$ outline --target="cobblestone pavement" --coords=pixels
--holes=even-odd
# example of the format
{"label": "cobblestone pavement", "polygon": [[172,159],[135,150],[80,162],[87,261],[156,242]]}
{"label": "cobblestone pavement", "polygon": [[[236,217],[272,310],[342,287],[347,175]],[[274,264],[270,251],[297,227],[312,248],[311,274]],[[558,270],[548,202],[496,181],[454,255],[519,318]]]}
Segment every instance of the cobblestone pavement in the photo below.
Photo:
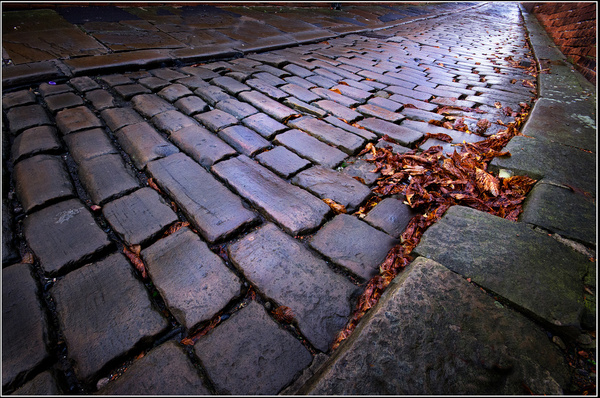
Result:
{"label": "cobblestone pavement", "polygon": [[[2,384],[4,393],[196,395],[305,393],[334,394],[527,393],[561,393],[569,390],[570,375],[557,341],[593,344],[582,330],[595,329],[594,302],[584,298],[584,289],[595,289],[595,270],[587,258],[595,248],[595,165],[595,116],[588,107],[596,92],[582,91],[575,77],[540,87],[549,114],[556,113],[553,92],[569,97],[575,110],[571,142],[555,148],[536,174],[527,162],[546,150],[528,141],[515,141],[512,159],[496,161],[494,168],[541,178],[519,224],[464,209],[454,209],[425,237],[416,254],[423,256],[396,283],[354,340],[332,353],[330,345],[352,315],[358,297],[414,214],[401,198],[388,198],[362,219],[351,214],[369,199],[378,174],[362,151],[369,142],[401,152],[438,145],[451,152],[455,143],[476,142],[494,134],[513,120],[505,109],[535,104],[537,79],[525,71],[536,62],[530,50],[525,12],[517,3],[483,3],[460,12],[373,31],[327,36],[327,40],[198,64],[183,61],[176,66],[117,72],[81,66],[76,75],[29,85],[16,78],[12,89],[3,91],[3,293]],[[479,119],[492,122],[478,135],[437,126],[460,119],[476,132]],[[452,307],[445,316],[439,308],[399,306],[392,301],[423,303],[423,295]],[[408,320],[400,334],[407,343],[392,356],[387,356],[391,332]],[[550,133],[544,126],[535,129],[533,115],[528,137]],[[336,214],[325,199],[346,207],[348,214]],[[452,144],[429,137],[427,133],[450,134]],[[570,247],[549,237],[553,232],[570,241]],[[549,197],[562,199],[553,210],[544,201]],[[107,40],[106,25],[98,25],[98,36]],[[403,376],[385,380],[386,371]],[[249,22],[238,39],[253,30]],[[568,67],[556,62],[547,68]],[[443,330],[462,333],[450,337]],[[415,357],[420,366],[405,361]],[[423,345],[425,352],[410,351]]]}

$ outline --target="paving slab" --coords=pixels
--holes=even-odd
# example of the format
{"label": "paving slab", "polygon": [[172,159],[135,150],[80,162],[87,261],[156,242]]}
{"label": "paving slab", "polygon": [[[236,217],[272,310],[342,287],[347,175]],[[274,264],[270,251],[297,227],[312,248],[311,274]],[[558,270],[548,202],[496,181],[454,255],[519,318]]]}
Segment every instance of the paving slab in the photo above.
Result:
{"label": "paving slab", "polygon": [[20,159],[42,153],[55,154],[62,152],[63,147],[58,139],[56,129],[51,126],[41,126],[28,129],[24,131],[14,139],[11,149],[11,155],[13,162],[17,163]]}
{"label": "paving slab", "polygon": [[[66,340],[69,358],[73,361],[73,365],[76,375],[83,380],[88,380],[109,361],[125,354],[141,340],[157,335],[168,327],[168,321],[152,306],[147,292],[142,283],[134,277],[132,267],[122,254],[114,254],[101,261],[87,265],[66,275],[53,286],[51,293],[55,301],[58,319]],[[88,338],[93,335],[93,339]]]}
{"label": "paving slab", "polygon": [[245,226],[256,221],[257,217],[252,211],[246,209],[239,198],[230,191],[197,163],[189,157],[182,153],[177,153],[161,159],[148,163],[147,169],[160,187],[173,199],[188,218],[190,222],[200,233],[210,243],[229,237]]}
{"label": "paving slab", "polygon": [[[586,257],[546,235],[534,231],[522,223],[517,223],[461,206],[453,206],[445,214],[442,219],[427,229],[414,253],[434,260],[500,296],[514,305],[548,325],[556,327],[564,333],[575,333],[580,327],[580,320],[583,310],[583,278],[588,271],[590,263]],[[461,233],[455,234],[458,229]]]}
{"label": "paving slab", "polygon": [[187,329],[193,328],[201,322],[209,319],[222,309],[232,299],[240,294],[241,281],[227,268],[221,258],[209,250],[208,246],[194,233],[188,228],[183,228],[178,231],[160,240],[141,252],[142,257],[146,265],[150,277],[173,315]]}
{"label": "paving slab", "polygon": [[65,136],[64,140],[67,145],[70,154],[78,165],[87,160],[100,156],[108,154],[118,154],[117,150],[104,130],[99,128],[81,131],[76,133]]}
{"label": "paving slab", "polygon": [[327,144],[300,130],[293,129],[277,135],[274,142],[282,145],[301,156],[317,164],[332,168],[340,164],[348,155],[340,150]]}
{"label": "paving slab", "polygon": [[10,108],[6,114],[10,131],[15,135],[27,129],[43,125],[48,125],[52,124],[46,112],[42,106],[38,104],[34,104],[32,105],[27,105]]}
{"label": "paving slab", "polygon": [[267,314],[259,303],[252,301],[249,305],[233,315],[226,321],[208,334],[195,345],[194,350],[204,365],[209,376],[215,386],[218,394],[258,395],[263,394],[275,394],[292,381],[296,374],[311,363],[312,357],[309,351],[294,337],[275,323]]}
{"label": "paving slab", "polygon": [[126,165],[122,158],[119,154],[107,154],[84,160],[78,166],[78,173],[80,180],[94,204],[101,205],[107,201],[133,190],[140,186],[130,167]]}
{"label": "paving slab", "polygon": [[148,187],[144,187],[130,194],[110,202],[105,205],[102,209],[102,213],[114,230],[123,240],[129,246],[143,244],[153,238],[171,224],[179,220],[177,216],[165,201],[157,192]]}
{"label": "paving slab", "polygon": [[371,309],[351,336],[300,390],[299,394],[323,395],[356,394],[426,395],[433,394],[501,394],[520,395],[532,391],[536,394],[562,394],[569,378],[567,368],[560,351],[535,324],[522,316],[500,305],[477,288],[436,262],[420,257],[405,269],[389,286],[377,305]]}
{"label": "paving slab", "polygon": [[355,217],[348,214],[339,214],[314,235],[310,242],[311,247],[335,263],[351,271],[362,278],[367,280],[379,273],[379,267],[393,246],[400,244],[398,240],[374,228]]}
{"label": "paving slab", "polygon": [[23,160],[16,165],[14,169],[14,176],[16,188],[16,192],[25,212],[28,213],[40,207],[57,200],[66,199],[74,196],[75,192],[71,179],[66,169],[64,162],[61,157],[41,154]]}
{"label": "paving slab", "polygon": [[268,218],[275,222],[292,235],[296,235],[309,232],[319,227],[323,222],[330,210],[325,203],[302,189],[283,180],[275,174],[243,154],[235,158],[220,162],[212,166],[213,172],[225,181],[240,195],[255,206]]}
{"label": "paving slab", "polygon": [[304,116],[288,122],[288,125],[304,131],[322,141],[328,143],[337,147],[343,151],[351,155],[356,153],[361,149],[365,142],[363,138],[339,128],[330,125],[320,120],[310,116]]}
{"label": "paving slab", "polygon": [[216,162],[226,158],[237,154],[237,151],[223,141],[216,135],[200,126],[188,126],[177,131],[170,136],[170,139],[184,152],[198,163],[205,167],[209,167]]}
{"label": "paving slab", "polygon": [[[138,394],[145,395],[210,395],[210,391],[205,386],[196,369],[176,342],[171,340],[154,348],[140,359],[127,368],[126,372],[117,379],[110,382],[97,393],[103,395],[134,395]],[[165,366],[166,362],[170,366]]]}
{"label": "paving slab", "polygon": [[47,347],[48,341],[48,323],[44,312],[37,298],[38,289],[28,264],[16,264],[2,269],[2,385],[5,386],[12,382],[19,376],[23,376],[28,374],[50,356],[50,352]]}
{"label": "paving slab", "polygon": [[273,224],[268,224],[248,235],[228,248],[229,257],[236,266],[262,293],[280,305],[288,306],[292,311],[301,331],[315,347],[325,352],[350,315],[352,299],[359,289],[342,276],[332,271],[325,262],[312,254],[300,243],[280,230]]}

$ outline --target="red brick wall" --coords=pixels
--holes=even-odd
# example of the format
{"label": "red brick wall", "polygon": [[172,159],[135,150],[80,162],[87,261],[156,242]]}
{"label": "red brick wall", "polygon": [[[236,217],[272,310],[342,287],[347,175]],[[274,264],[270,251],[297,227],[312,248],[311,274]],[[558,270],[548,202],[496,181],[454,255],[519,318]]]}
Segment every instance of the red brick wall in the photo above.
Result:
{"label": "red brick wall", "polygon": [[564,54],[588,80],[595,83],[596,75],[596,2],[563,2],[559,3],[539,3],[529,4],[528,7]]}

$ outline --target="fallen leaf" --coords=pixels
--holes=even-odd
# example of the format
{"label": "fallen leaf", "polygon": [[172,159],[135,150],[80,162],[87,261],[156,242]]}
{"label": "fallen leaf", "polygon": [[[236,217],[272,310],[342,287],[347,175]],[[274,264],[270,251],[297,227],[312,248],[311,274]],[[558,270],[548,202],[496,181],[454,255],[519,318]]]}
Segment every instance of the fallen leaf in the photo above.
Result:
{"label": "fallen leaf", "polygon": [[342,94],[340,90],[336,88],[332,88],[328,90],[341,95]]}
{"label": "fallen leaf", "polygon": [[476,132],[479,134],[484,134],[491,125],[491,122],[487,119],[484,118],[479,120],[476,125],[477,129]]}
{"label": "fallen leaf", "polygon": [[288,121],[294,119],[298,118],[302,116],[301,114],[292,114],[294,115],[290,115],[283,119],[283,124],[287,124]]}
{"label": "fallen leaf", "polygon": [[403,107],[409,109],[416,109],[418,108],[414,105],[409,103],[407,104],[403,104]]}
{"label": "fallen leaf", "polygon": [[26,251],[22,256],[21,263],[26,264],[33,264],[35,260],[33,255],[30,251]]}
{"label": "fallen leaf", "polygon": [[190,225],[189,222],[185,221],[178,221],[180,222],[176,222],[172,225],[164,232],[163,237],[169,236],[184,227],[188,227]]}
{"label": "fallen leaf", "polygon": [[147,182],[149,187],[150,187],[156,191],[160,194],[162,194],[162,192],[160,188],[158,186],[154,181],[153,178],[148,178]]}
{"label": "fallen leaf", "polygon": [[337,82],[339,83],[337,84],[342,85],[349,86],[349,84],[344,81]]}
{"label": "fallen leaf", "polygon": [[347,212],[346,207],[328,198],[324,198],[323,201],[333,210],[335,214],[346,214]]}
{"label": "fallen leaf", "polygon": [[284,306],[278,306],[272,313],[277,321],[284,323],[290,323],[294,321],[294,315],[290,307]]}
{"label": "fallen leaf", "polygon": [[147,274],[145,266],[139,255],[135,254],[135,252],[131,250],[124,246],[123,251],[125,255],[140,273],[143,279],[147,279]]}
{"label": "fallen leaf", "polygon": [[500,102],[496,102],[495,101],[494,106],[498,109],[502,108],[502,106]]}
{"label": "fallen leaf", "polygon": [[475,168],[476,176],[476,182],[480,189],[484,191],[490,192],[493,196],[498,196],[499,192],[499,183],[498,179],[487,172],[479,168]]}

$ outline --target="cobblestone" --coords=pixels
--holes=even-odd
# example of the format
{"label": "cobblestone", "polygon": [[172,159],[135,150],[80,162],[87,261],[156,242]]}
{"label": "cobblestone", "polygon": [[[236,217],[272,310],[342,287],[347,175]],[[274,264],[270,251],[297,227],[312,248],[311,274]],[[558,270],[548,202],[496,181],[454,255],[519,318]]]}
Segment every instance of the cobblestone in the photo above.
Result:
{"label": "cobblestone", "polygon": [[56,123],[60,131],[65,135],[82,130],[91,128],[102,127],[102,124],[99,118],[90,110],[84,106],[59,111],[56,116]]}
{"label": "cobblestone", "polygon": [[64,140],[68,147],[69,151],[75,162],[79,164],[95,157],[108,154],[117,154],[118,152],[106,134],[102,129],[97,128],[95,129],[87,130],[65,136]]}
{"label": "cobblestone", "polygon": [[115,134],[121,146],[130,157],[135,166],[139,169],[144,169],[149,161],[168,156],[179,151],[175,146],[166,140],[153,128],[147,122],[143,122],[125,126]]}
{"label": "cobblestone", "polygon": [[368,118],[356,123],[360,126],[375,133],[376,134],[381,137],[386,135],[400,144],[405,146],[409,146],[423,137],[422,133],[405,126],[392,123],[376,118]]}
{"label": "cobblestone", "polygon": [[51,123],[49,118],[46,112],[42,106],[37,104],[32,105],[25,105],[11,108],[6,114],[10,130],[15,135],[27,129],[43,125],[50,125]]}
{"label": "cobblestone", "polygon": [[164,132],[169,135],[183,128],[195,125],[198,123],[192,118],[176,110],[168,110],[152,117],[151,122],[160,130]]}
{"label": "cobblestone", "polygon": [[137,96],[133,97],[131,102],[136,111],[137,111],[143,116],[147,118],[151,118],[156,115],[163,112],[170,110],[175,110],[175,107],[163,99],[153,94],[142,94]]}
{"label": "cobblestone", "polygon": [[236,117],[229,114],[228,113],[218,109],[216,109],[197,115],[193,117],[215,133],[227,127],[232,126],[238,123],[238,119]]}
{"label": "cobblestone", "polygon": [[285,125],[262,113],[258,113],[243,119],[241,123],[257,132],[265,138],[270,140],[274,136],[288,129]]}
{"label": "cobblestone", "polygon": [[284,146],[301,156],[317,164],[332,168],[340,164],[348,155],[336,148],[330,146],[322,142],[308,134],[299,130],[293,129],[279,135],[275,138],[275,142]]}
{"label": "cobblestone", "polygon": [[273,149],[263,152],[256,156],[256,158],[259,162],[285,179],[286,179],[301,170],[312,164],[309,161],[300,157],[282,146],[275,146]]}
{"label": "cobblestone", "polygon": [[108,91],[101,89],[97,89],[99,90],[87,91],[85,94],[85,99],[90,102],[97,111],[101,111],[115,106],[115,102],[113,97]]}
{"label": "cobblestone", "polygon": [[198,163],[207,168],[216,162],[238,153],[234,149],[224,142],[217,136],[200,126],[190,126],[181,129],[171,135],[170,138],[179,148]]}
{"label": "cobblestone", "polygon": [[364,140],[358,136],[336,127],[334,127],[316,118],[306,116],[287,122],[291,126],[297,128],[306,132],[318,139],[325,142],[336,146],[348,154],[355,154],[363,146]]}
{"label": "cobblestone", "polygon": [[45,101],[48,108],[52,113],[56,113],[59,110],[66,108],[70,108],[78,106],[83,105],[83,101],[81,97],[71,92],[66,92],[68,93],[64,93],[45,97]]}
{"label": "cobblestone", "polygon": [[116,132],[123,127],[126,126],[138,123],[143,122],[143,119],[137,112],[130,108],[111,108],[113,109],[108,109],[101,112],[101,116],[104,121],[110,129],[114,132]]}
{"label": "cobblestone", "polygon": [[57,137],[57,133],[55,128],[51,126],[41,126],[28,129],[24,131],[15,138],[12,147],[11,155],[14,162],[18,162],[22,158],[27,157],[41,153],[57,153],[61,151],[62,146]]}
{"label": "cobblestone", "polygon": [[291,116],[295,115],[295,112],[291,109],[257,91],[244,91],[239,95],[241,99],[248,102],[252,105],[278,121],[281,122]]}

